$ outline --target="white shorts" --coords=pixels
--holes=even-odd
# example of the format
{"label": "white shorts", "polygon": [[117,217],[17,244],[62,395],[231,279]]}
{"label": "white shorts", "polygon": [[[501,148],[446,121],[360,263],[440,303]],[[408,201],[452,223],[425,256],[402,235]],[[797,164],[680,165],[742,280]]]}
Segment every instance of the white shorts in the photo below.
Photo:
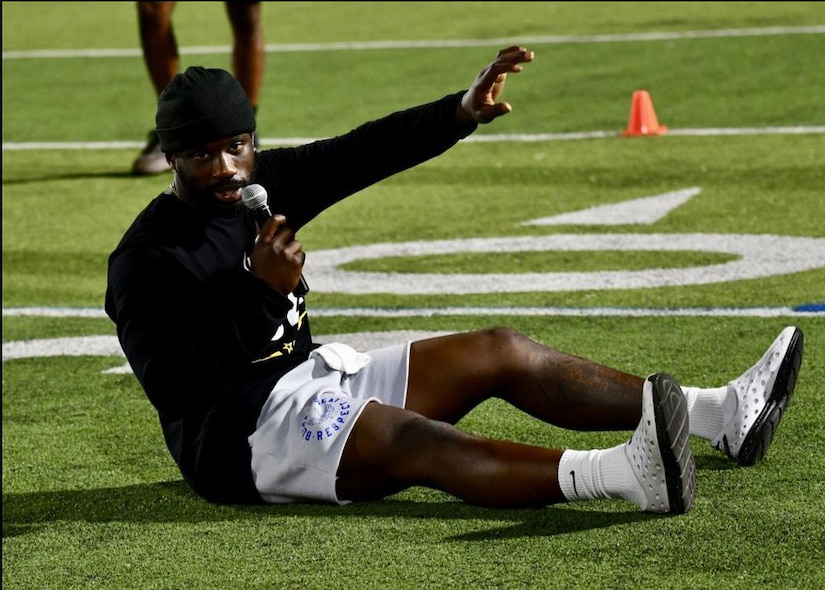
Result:
{"label": "white shorts", "polygon": [[346,442],[361,411],[371,401],[403,408],[406,400],[410,343],[401,344],[360,354],[342,343],[333,343],[314,350],[309,359],[286,374],[278,381],[263,407],[255,431],[249,438],[252,455],[251,466],[257,490],[265,501],[271,503],[286,503],[304,501],[322,501],[344,504],[349,503],[338,499],[335,487],[338,468]]}

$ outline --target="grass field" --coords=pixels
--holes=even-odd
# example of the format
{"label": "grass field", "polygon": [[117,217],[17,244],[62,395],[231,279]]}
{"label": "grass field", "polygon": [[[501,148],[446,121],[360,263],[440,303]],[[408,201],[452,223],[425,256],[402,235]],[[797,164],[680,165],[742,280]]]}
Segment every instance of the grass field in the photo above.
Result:
{"label": "grass field", "polygon": [[[786,324],[805,330],[806,354],[793,404],[764,463],[740,469],[695,438],[699,493],[692,513],[676,517],[645,516],[628,503],[607,501],[511,511],[474,508],[435,491],[416,488],[379,502],[347,506],[234,507],[209,505],[188,491],[165,448],[153,410],[113,344],[114,328],[102,314],[107,257],[138,211],[170,182],[168,177],[135,178],[127,173],[153,121],[154,97],[140,56],[133,2],[3,2],[3,588],[20,588],[766,588],[825,588],[825,428],[825,221],[825,76],[825,2],[508,2],[276,2],[263,6],[268,58],[258,130],[266,147],[343,132],[368,119],[460,90],[510,39],[536,51],[536,60],[509,80],[504,97],[515,110],[437,159],[364,191],[325,213],[302,230],[315,334],[369,343],[416,334],[510,325],[549,345],[639,374],[666,370],[688,385],[721,385],[751,365]],[[472,432],[560,448],[594,448],[621,443],[628,433],[578,433],[539,424],[501,403],[488,403],[460,423]],[[229,30],[221,3],[190,2],[178,6],[175,25],[184,63],[229,68]],[[622,138],[634,89],[648,89],[667,134],[658,137]],[[320,271],[341,260],[329,277],[379,273],[379,287],[353,294]],[[621,204],[633,213],[618,224],[602,209],[558,225],[526,223]],[[648,199],[681,192],[691,197],[652,219]],[[380,255],[343,261],[354,246],[373,247]],[[431,294],[420,286],[443,279],[448,287]],[[459,275],[469,275],[473,288],[459,293]],[[578,247],[541,246],[555,239]]]}

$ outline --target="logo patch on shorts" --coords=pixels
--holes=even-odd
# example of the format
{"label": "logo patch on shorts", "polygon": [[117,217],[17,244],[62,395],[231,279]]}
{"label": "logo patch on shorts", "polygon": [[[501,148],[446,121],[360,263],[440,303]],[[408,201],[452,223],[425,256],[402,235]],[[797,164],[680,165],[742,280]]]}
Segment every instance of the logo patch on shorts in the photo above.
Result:
{"label": "logo patch on shorts", "polygon": [[351,404],[348,399],[336,396],[315,396],[309,411],[302,419],[302,438],[306,441],[324,441],[332,438],[341,431],[349,418],[351,410]]}

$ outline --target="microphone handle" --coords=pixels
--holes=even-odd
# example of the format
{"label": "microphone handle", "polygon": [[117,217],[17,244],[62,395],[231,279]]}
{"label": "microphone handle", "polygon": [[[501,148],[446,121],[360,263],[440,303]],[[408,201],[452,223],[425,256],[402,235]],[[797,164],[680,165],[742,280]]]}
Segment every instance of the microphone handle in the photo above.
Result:
{"label": "microphone handle", "polygon": [[[251,210],[252,217],[259,228],[261,228],[266,221],[273,216],[267,204],[265,204],[261,207]],[[299,283],[293,291],[293,294],[297,296],[305,296],[309,291],[309,287],[302,273],[299,279]]]}
{"label": "microphone handle", "polygon": [[298,286],[293,290],[293,294],[297,296],[305,296],[309,291],[309,287],[302,273],[299,278]]}

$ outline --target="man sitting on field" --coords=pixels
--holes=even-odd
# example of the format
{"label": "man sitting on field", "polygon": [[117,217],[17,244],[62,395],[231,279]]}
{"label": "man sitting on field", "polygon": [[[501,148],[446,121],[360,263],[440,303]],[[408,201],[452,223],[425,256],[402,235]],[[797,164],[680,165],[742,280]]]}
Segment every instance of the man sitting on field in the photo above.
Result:
{"label": "man sitting on field", "polygon": [[[312,338],[301,276],[306,257],[295,233],[329,206],[377,182],[439,155],[483,125],[512,111],[508,103],[498,101],[508,75],[520,72],[535,55],[522,47],[507,47],[479,73],[468,89],[364,124],[346,134],[297,147],[256,151],[254,112],[240,84],[227,71],[192,67],[175,77],[159,98],[155,128],[173,172],[173,183],[141,212],[110,257],[106,309],[132,368],[157,412],[170,451],[191,489],[210,501],[235,503],[320,501],[340,504],[382,498],[412,486],[429,486],[483,507],[541,506],[572,500],[612,498],[630,501],[648,513],[683,513],[691,510],[695,495],[695,466],[688,435],[700,436],[741,465],[751,465],[764,457],[794,389],[803,353],[803,334],[795,326],[784,329],[759,361],[728,384],[707,389],[680,386],[665,373],[639,377],[549,348],[503,326],[423,340],[361,353],[339,342],[320,346]],[[471,435],[454,425],[471,410],[489,398],[500,398],[543,422],[577,430],[626,430],[632,432],[626,443],[602,450],[562,450]],[[242,193],[252,182],[262,186],[275,213],[257,226],[244,207]]]}

